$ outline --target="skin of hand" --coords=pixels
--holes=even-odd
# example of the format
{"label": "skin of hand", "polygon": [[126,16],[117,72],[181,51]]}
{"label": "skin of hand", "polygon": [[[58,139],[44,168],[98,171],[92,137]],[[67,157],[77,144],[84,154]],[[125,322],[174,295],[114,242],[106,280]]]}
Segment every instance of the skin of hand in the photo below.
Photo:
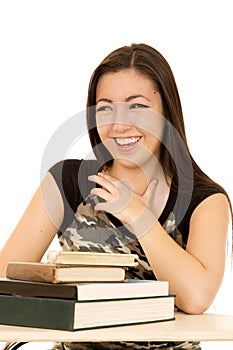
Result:
{"label": "skin of hand", "polygon": [[94,182],[102,187],[96,187],[92,189],[90,194],[93,196],[98,196],[105,201],[97,203],[94,209],[97,211],[105,211],[110,213],[118,219],[139,238],[149,230],[157,220],[156,216],[153,213],[153,199],[155,192],[157,183],[156,179],[151,181],[142,195],[140,195],[134,192],[132,184],[126,180],[119,180],[107,174],[99,173],[96,175],[89,175],[88,180]]}
{"label": "skin of hand", "polygon": [[[225,245],[227,230],[227,222],[229,222],[229,208],[227,200],[225,196],[221,194],[216,194],[211,196],[202,202],[196,209],[191,217],[189,237],[186,250],[181,247],[169,236],[153,214],[152,198],[157,186],[156,181],[152,181],[148,186],[145,192],[141,196],[133,192],[131,187],[123,181],[119,181],[111,176],[101,173],[101,174],[89,176],[89,180],[95,182],[103,188],[94,188],[90,194],[99,196],[106,201],[97,204],[95,208],[98,211],[103,210],[109,212],[119,219],[122,223],[129,227],[138,238],[142,247],[146,254],[153,271],[158,280],[169,280],[170,293],[176,295],[176,305],[184,311],[191,314],[199,314],[207,310],[213,301],[220,286],[223,277],[226,249]],[[211,250],[206,251],[206,245],[212,242],[212,246]],[[208,217],[205,213],[209,213]]]}

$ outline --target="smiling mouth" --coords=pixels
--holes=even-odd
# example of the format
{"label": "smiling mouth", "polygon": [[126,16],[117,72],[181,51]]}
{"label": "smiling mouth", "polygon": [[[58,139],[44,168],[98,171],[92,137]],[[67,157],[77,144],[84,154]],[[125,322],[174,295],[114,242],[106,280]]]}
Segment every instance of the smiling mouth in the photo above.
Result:
{"label": "smiling mouth", "polygon": [[120,146],[125,147],[131,146],[137,143],[141,138],[142,137],[131,137],[129,138],[115,138],[116,143]]}

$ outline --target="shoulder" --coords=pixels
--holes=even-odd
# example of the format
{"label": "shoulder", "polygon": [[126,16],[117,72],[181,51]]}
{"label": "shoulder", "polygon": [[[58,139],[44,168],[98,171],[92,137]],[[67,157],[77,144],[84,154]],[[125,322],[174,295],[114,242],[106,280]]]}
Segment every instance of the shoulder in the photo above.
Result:
{"label": "shoulder", "polygon": [[71,159],[66,159],[57,163],[49,169],[49,171],[52,175],[57,183],[60,184],[74,180],[78,180],[77,179],[79,175],[80,174],[84,175],[86,173],[87,175],[93,171],[94,172],[98,168],[98,164],[96,160]]}
{"label": "shoulder", "polygon": [[56,182],[59,189],[64,202],[67,201],[73,210],[75,210],[78,203],[89,193],[90,189],[90,184],[87,179],[88,175],[96,173],[98,170],[98,164],[96,160],[69,159],[67,159],[57,163],[49,169],[49,173],[51,173],[53,177]]}
{"label": "shoulder", "polygon": [[179,227],[183,235],[184,240],[186,243],[188,238],[190,226],[191,217],[192,218],[199,216],[201,210],[206,216],[208,210],[208,215],[212,212],[214,205],[217,209],[217,207],[222,206],[222,210],[229,213],[230,203],[226,191],[218,184],[207,177],[208,176],[200,178],[198,176],[194,175],[192,192],[191,196],[187,199],[189,203],[181,221]]}
{"label": "shoulder", "polygon": [[227,201],[227,194],[223,187],[221,186],[217,183],[208,178],[208,177],[200,179],[196,177],[194,177],[193,189],[192,200],[191,198],[190,209],[192,213],[202,202],[209,202],[222,200]]}
{"label": "shoulder", "polygon": [[229,223],[231,210],[230,205],[228,198],[225,193],[220,192],[216,192],[208,196],[197,205],[193,211],[191,217],[191,221],[193,221],[197,219],[208,219],[212,221],[216,219],[220,220],[221,224],[225,223]]}
{"label": "shoulder", "polygon": [[198,208],[204,210],[205,208],[210,206],[214,208],[215,207],[222,207],[229,208],[229,201],[225,193],[223,192],[215,192],[211,193],[202,200],[196,207],[194,211]]}
{"label": "shoulder", "polygon": [[[227,196],[223,193],[216,193],[209,196],[205,199],[195,208],[190,219],[189,241],[187,247],[189,249],[196,246],[199,250],[208,245],[211,249],[212,253],[217,256],[217,253],[219,249],[227,253],[231,254],[231,244],[227,247],[226,243],[231,241],[231,237],[232,233],[230,229],[231,219],[231,215],[229,202]],[[220,257],[218,258],[219,262],[220,262]]]}
{"label": "shoulder", "polygon": [[51,174],[56,183],[60,193],[62,199],[64,210],[64,216],[62,224],[60,228],[60,233],[72,222],[74,214],[76,211],[78,206],[89,193],[91,185],[87,178],[89,174],[93,174],[98,171],[99,168],[96,160],[69,159],[65,159],[57,163],[50,168],[48,172]]}

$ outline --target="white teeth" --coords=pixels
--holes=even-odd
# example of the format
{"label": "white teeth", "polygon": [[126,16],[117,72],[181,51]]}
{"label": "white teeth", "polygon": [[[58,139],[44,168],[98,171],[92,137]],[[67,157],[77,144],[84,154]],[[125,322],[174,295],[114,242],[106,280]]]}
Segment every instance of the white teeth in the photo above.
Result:
{"label": "white teeth", "polygon": [[115,139],[117,143],[117,144],[122,145],[130,145],[135,143],[139,141],[140,139],[140,137],[133,137],[131,138],[117,138]]}

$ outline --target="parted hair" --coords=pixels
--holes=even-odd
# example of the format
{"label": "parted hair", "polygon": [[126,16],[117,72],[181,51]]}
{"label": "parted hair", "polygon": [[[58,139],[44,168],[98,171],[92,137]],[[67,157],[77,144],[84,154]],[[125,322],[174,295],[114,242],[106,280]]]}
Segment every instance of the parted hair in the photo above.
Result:
{"label": "parted hair", "polygon": [[96,91],[99,79],[105,74],[117,72],[128,69],[134,69],[137,73],[145,76],[150,79],[153,84],[154,88],[161,96],[164,117],[167,122],[164,129],[163,138],[161,144],[160,158],[159,160],[167,179],[173,179],[173,183],[178,185],[180,173],[186,179],[185,183],[189,183],[189,177],[195,173],[195,180],[201,184],[205,183],[205,186],[201,186],[202,191],[208,190],[208,186],[213,187],[227,195],[224,189],[205,174],[194,160],[189,150],[185,130],[182,108],[178,90],[174,76],[169,64],[160,52],[148,45],[141,43],[122,47],[115,50],[105,57],[92,74],[89,84],[87,102],[87,124],[90,141],[98,161],[106,167],[110,166],[113,161],[107,150],[102,144],[97,130],[95,117]]}

